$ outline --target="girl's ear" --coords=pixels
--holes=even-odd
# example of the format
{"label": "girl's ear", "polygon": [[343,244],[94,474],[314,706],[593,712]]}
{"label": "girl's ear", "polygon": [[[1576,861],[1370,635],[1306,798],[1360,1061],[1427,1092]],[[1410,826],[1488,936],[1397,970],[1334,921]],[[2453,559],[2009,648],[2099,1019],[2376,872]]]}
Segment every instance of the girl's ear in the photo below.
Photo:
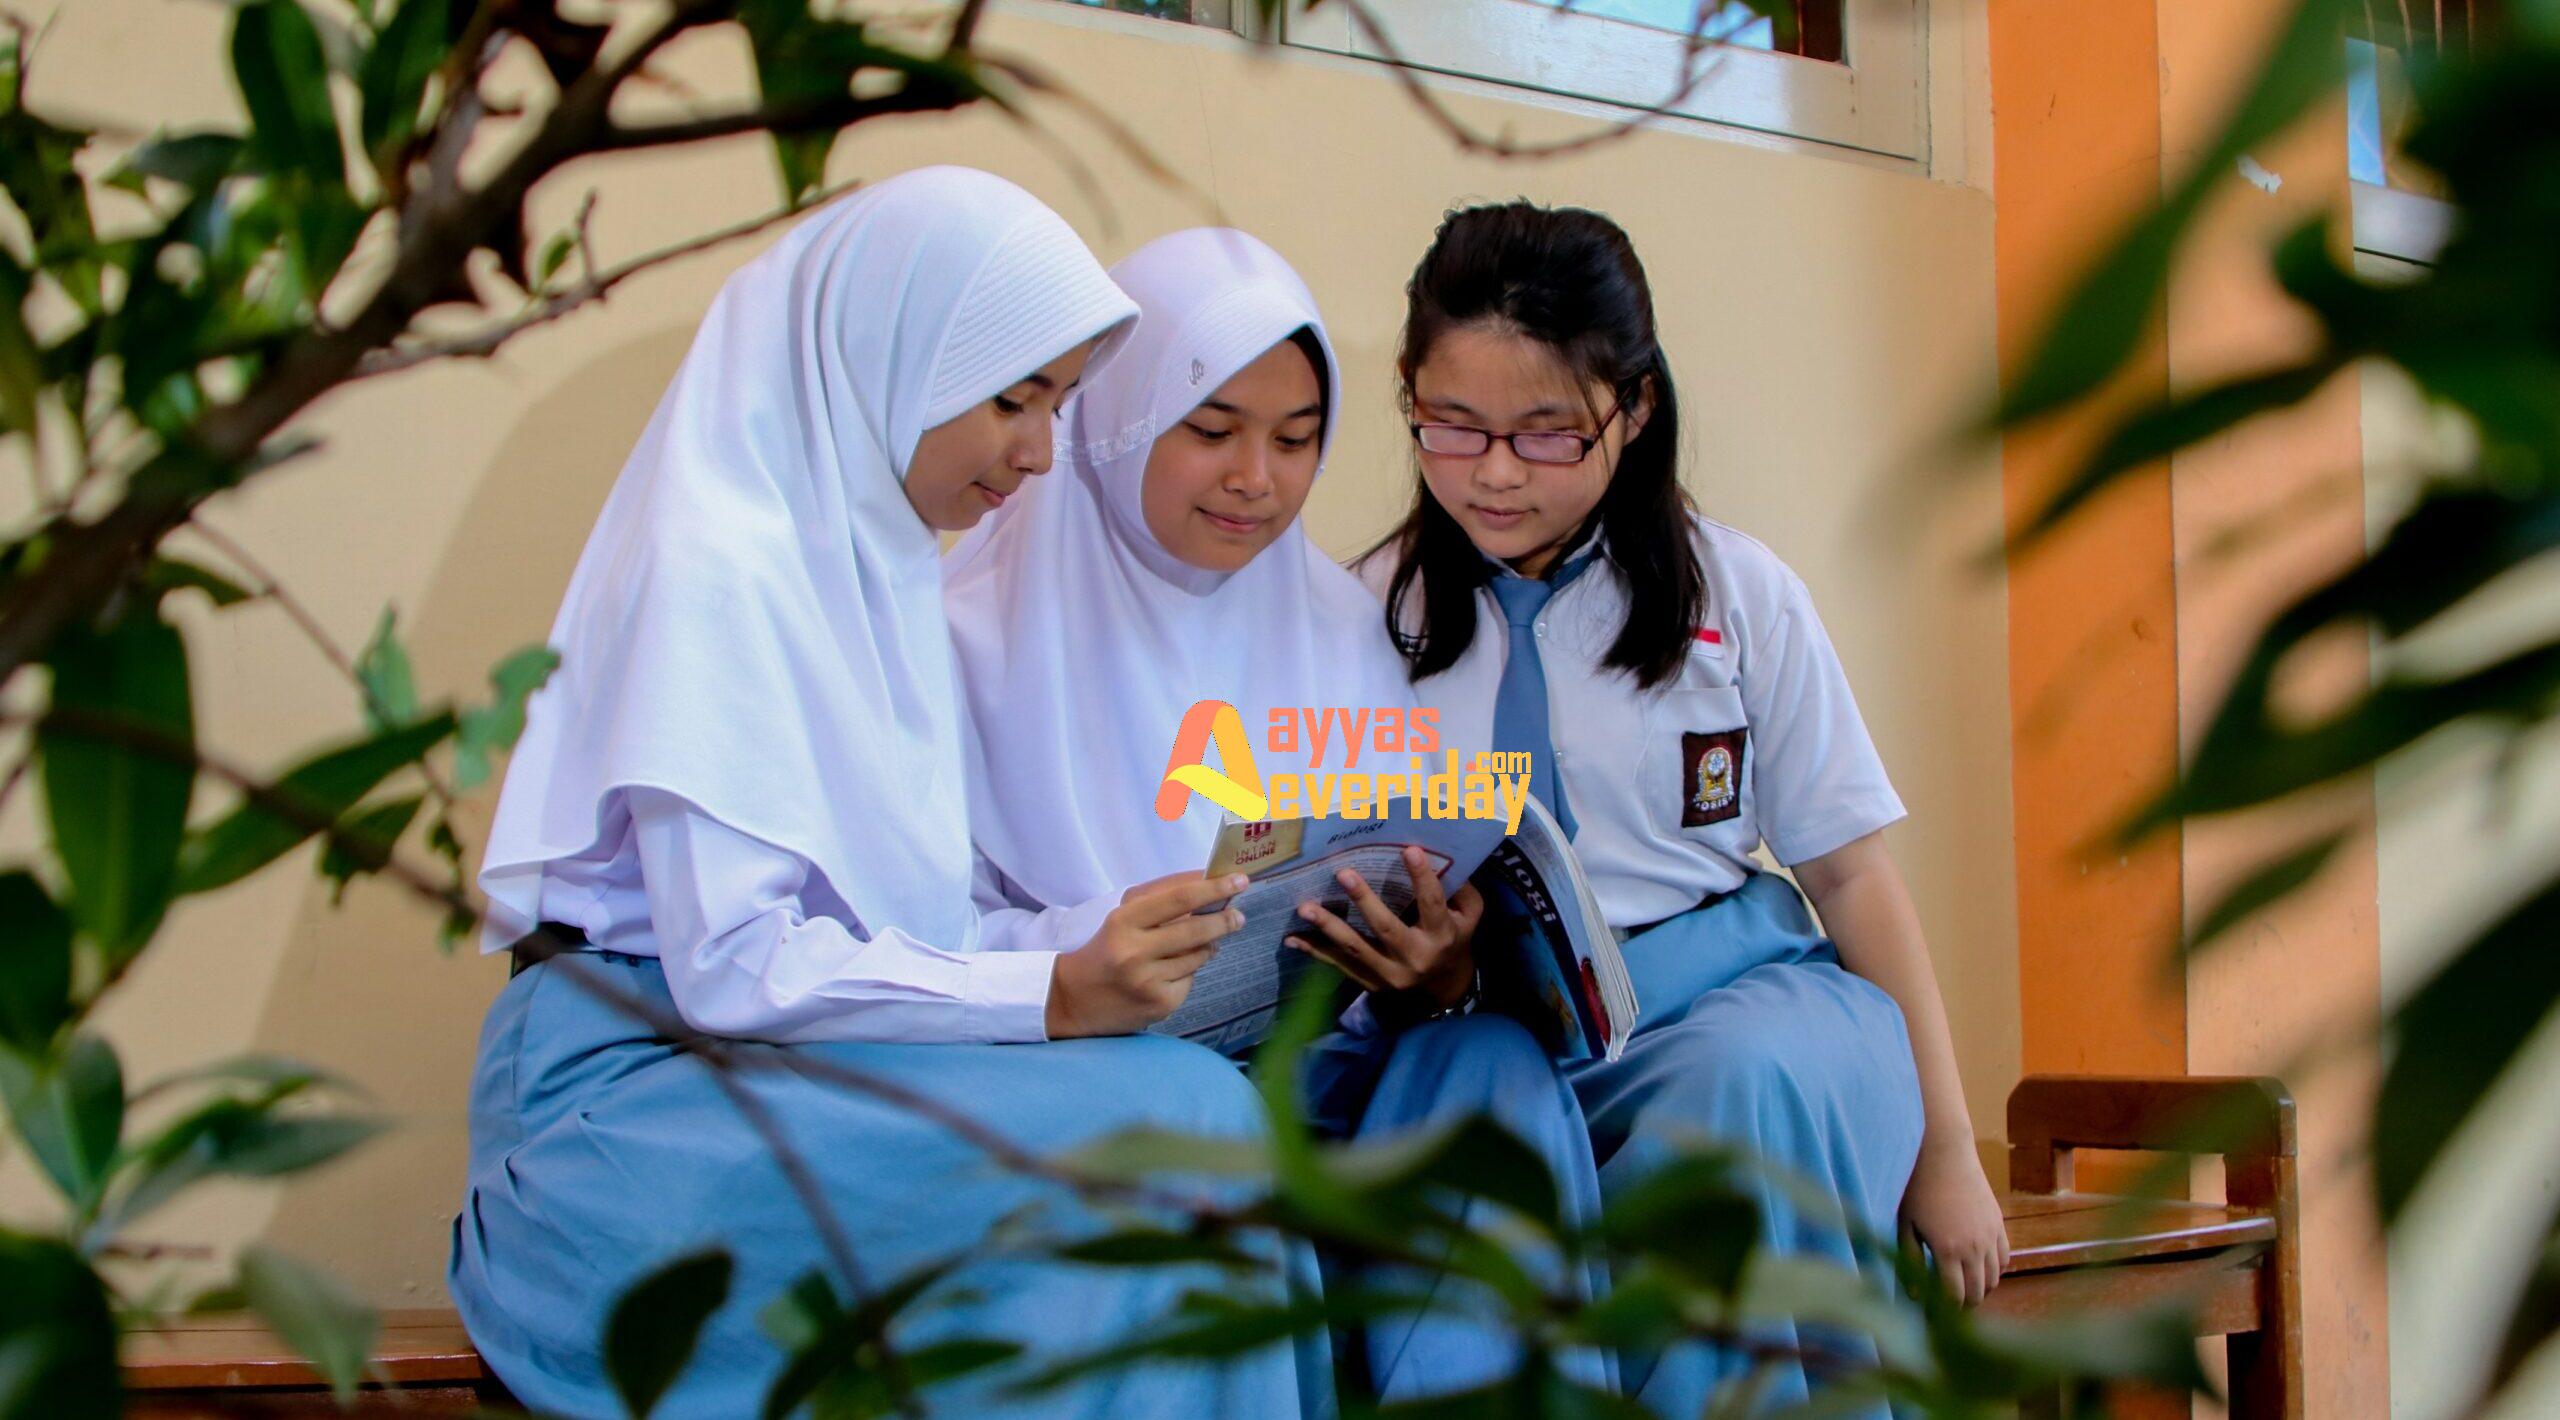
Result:
{"label": "girl's ear", "polygon": [[1637,399],[1627,411],[1628,423],[1627,441],[1631,442],[1642,432],[1654,409],[1656,400],[1656,383],[1649,375],[1643,383]]}

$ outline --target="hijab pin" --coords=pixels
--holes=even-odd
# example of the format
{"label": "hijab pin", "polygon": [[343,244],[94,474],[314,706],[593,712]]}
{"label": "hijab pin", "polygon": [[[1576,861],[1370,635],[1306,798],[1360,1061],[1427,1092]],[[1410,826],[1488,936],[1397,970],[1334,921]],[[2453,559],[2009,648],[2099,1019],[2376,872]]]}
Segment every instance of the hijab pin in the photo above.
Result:
{"label": "hijab pin", "polygon": [[1205,379],[1206,370],[1204,363],[1195,358],[1190,364],[1189,375],[1190,384],[1196,387]]}

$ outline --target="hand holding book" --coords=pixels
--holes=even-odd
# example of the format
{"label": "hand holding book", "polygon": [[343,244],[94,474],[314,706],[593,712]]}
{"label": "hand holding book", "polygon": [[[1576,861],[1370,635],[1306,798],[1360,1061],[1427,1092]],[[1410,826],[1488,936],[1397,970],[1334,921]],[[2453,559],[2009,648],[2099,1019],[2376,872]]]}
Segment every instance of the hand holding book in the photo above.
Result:
{"label": "hand holding book", "polygon": [[1415,906],[1410,923],[1390,908],[1356,870],[1345,866],[1334,875],[1371,933],[1365,936],[1320,900],[1299,904],[1297,915],[1315,930],[1288,937],[1287,946],[1330,962],[1347,977],[1379,998],[1423,997],[1436,1009],[1454,1007],[1473,989],[1476,973],[1471,943],[1485,904],[1471,883],[1462,885],[1454,895],[1446,893],[1419,846],[1406,846],[1402,855]]}

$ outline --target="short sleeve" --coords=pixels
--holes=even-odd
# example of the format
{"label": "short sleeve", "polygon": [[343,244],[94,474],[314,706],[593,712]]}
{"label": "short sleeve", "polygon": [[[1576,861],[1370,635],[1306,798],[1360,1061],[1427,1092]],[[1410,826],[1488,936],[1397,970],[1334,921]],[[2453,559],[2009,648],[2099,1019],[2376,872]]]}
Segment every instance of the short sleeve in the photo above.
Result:
{"label": "short sleeve", "polygon": [[1858,711],[1843,668],[1801,580],[1788,573],[1783,578],[1782,603],[1764,643],[1751,648],[1738,680],[1758,748],[1750,770],[1762,836],[1779,861],[1790,866],[1821,856],[1901,819],[1906,813]]}

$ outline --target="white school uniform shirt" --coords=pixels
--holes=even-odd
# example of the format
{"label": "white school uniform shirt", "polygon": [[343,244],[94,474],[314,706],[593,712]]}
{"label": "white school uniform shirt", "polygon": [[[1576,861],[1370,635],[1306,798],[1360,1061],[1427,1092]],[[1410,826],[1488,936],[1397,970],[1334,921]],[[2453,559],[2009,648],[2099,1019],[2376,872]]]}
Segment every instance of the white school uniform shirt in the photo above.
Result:
{"label": "white school uniform shirt", "polygon": [[[1791,866],[1835,850],[1905,816],[1803,581],[1763,544],[1726,525],[1693,515],[1693,537],[1706,585],[1706,611],[1676,679],[1649,691],[1604,662],[1627,606],[1625,584],[1606,559],[1556,592],[1536,618],[1559,784],[1577,823],[1573,844],[1611,925],[1623,929],[1659,921],[1742,884],[1763,841],[1778,862]],[[1478,592],[1476,636],[1454,666],[1416,686],[1417,697],[1439,709],[1444,742],[1468,752],[1492,747],[1495,704],[1509,645],[1508,625],[1490,587]],[[1394,570],[1392,551],[1381,551],[1356,569],[1382,598]],[[1419,623],[1419,588],[1408,599],[1408,627]]]}
{"label": "white school uniform shirt", "polygon": [[934,167],[890,177],[811,213],[725,283],[597,518],[549,638],[563,661],[528,707],[526,731],[511,759],[479,879],[491,903],[483,950],[498,950],[543,920],[573,924],[604,949],[660,957],[676,1012],[697,1031],[766,1041],[996,1041],[1041,1039],[1056,942],[1019,912],[991,924],[974,911],[962,722],[941,600],[940,546],[902,488],[921,436],[1089,339],[1100,339],[1088,369],[1102,369],[1137,311],[1063,220],[1013,183],[970,169]]}

